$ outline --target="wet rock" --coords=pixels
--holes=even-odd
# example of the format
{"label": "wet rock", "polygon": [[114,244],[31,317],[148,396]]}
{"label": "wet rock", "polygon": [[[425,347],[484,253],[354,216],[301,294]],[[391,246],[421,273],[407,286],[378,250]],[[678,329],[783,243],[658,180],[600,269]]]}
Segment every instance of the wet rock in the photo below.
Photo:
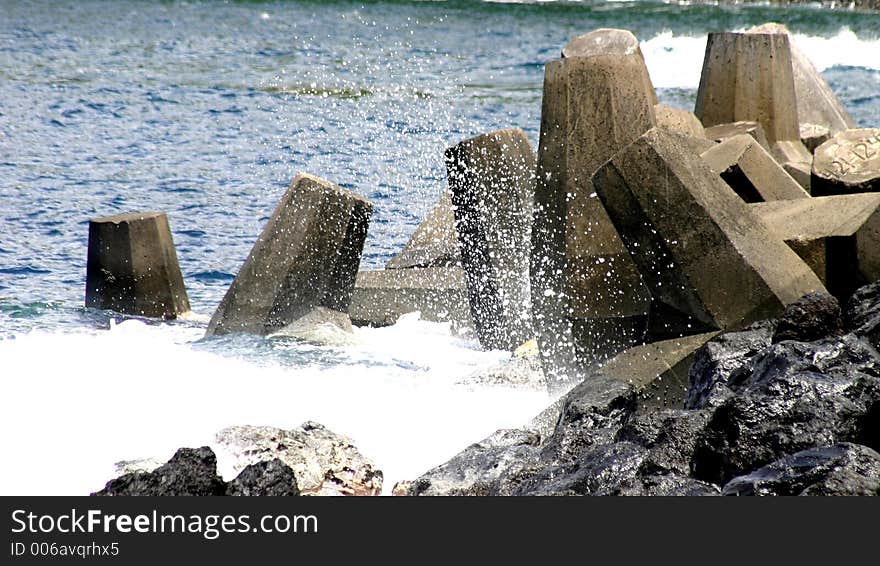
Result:
{"label": "wet rock", "polygon": [[532,337],[529,273],[532,216],[534,196],[535,154],[524,132],[517,127],[488,133],[461,142],[445,151],[449,184],[453,202],[471,313],[477,337],[484,348],[512,350]]}
{"label": "wet rock", "polygon": [[734,393],[726,386],[733,372],[745,366],[758,354],[770,346],[776,323],[761,321],[742,331],[725,333],[711,340],[696,352],[693,364],[689,371],[689,384],[685,405],[686,409],[698,409],[718,406]]}
{"label": "wet rock", "polygon": [[808,342],[842,334],[842,322],[840,305],[837,299],[829,294],[820,292],[806,295],[797,301],[787,306],[778,319],[776,329],[772,339],[773,344],[784,340],[793,340]]}
{"label": "wet rock", "polygon": [[89,232],[85,302],[86,307],[105,309],[138,316],[172,319],[191,311],[166,214],[155,212],[119,214],[89,221]]}
{"label": "wet rock", "polygon": [[842,441],[864,443],[872,447],[878,436],[872,430],[877,417],[880,400],[880,360],[875,348],[851,335],[810,343],[789,341],[772,345],[751,360],[749,366],[732,374],[727,385],[735,394],[715,410],[695,450],[692,466],[696,478],[722,485],[735,476],[745,474],[780,457],[819,445],[827,445]]}
{"label": "wet rock", "polygon": [[662,497],[679,496],[689,497],[706,496],[715,496],[720,495],[720,489],[716,485],[694,479],[690,477],[672,474],[654,475],[640,477],[634,484],[622,486],[616,495],[625,496],[658,496]]}
{"label": "wet rock", "polygon": [[431,268],[461,266],[461,259],[458,239],[455,223],[453,205],[450,192],[444,189],[438,202],[425,219],[417,228],[403,249],[386,264],[385,269],[391,269]]}
{"label": "wet rock", "polygon": [[217,496],[226,494],[226,485],[217,472],[217,461],[214,453],[208,446],[196,449],[188,448],[180,448],[169,461],[151,472],[138,471],[121,476],[108,482],[104,489],[92,494],[96,496]]}
{"label": "wet rock", "polygon": [[546,378],[538,355],[531,356],[514,356],[497,365],[470,375],[458,382],[459,384],[470,385],[514,386],[520,388],[527,388],[537,390],[548,390],[551,385]]}
{"label": "wet rock", "polygon": [[711,411],[664,410],[655,412],[637,413],[617,432],[616,440],[633,442],[645,447],[648,451],[641,464],[640,473],[644,476],[672,474],[687,478],[691,473],[691,462],[693,453],[711,415]]}
{"label": "wet rock", "polygon": [[297,429],[287,430],[273,427],[245,426],[231,427],[218,432],[215,438],[217,449],[231,457],[233,470],[238,473],[250,464],[279,459],[293,470],[301,495],[380,495],[382,487],[382,472],[355,447],[350,439],[329,430],[319,423],[307,422]]}
{"label": "wet rock", "polygon": [[279,203],[214,314],[208,326],[207,335],[241,332],[268,335],[297,320],[319,306],[347,313],[372,209],[371,203],[362,197],[319,178],[302,173],[297,175]]}
{"label": "wet rock", "polygon": [[791,496],[800,495],[825,496],[830,495],[859,496],[880,496],[880,454],[870,448],[858,444],[840,443],[831,446],[806,450],[782,458],[747,475],[736,477],[724,486],[723,495]]}
{"label": "wet rock", "polygon": [[249,465],[233,480],[226,485],[226,495],[233,496],[299,496],[299,491],[293,470],[278,458],[270,461],[265,461]]}
{"label": "wet rock", "polygon": [[870,342],[876,348],[880,348],[880,281],[858,289],[849,300],[846,307],[844,320],[846,329]]}
{"label": "wet rock", "polygon": [[403,314],[419,311],[421,319],[436,322],[450,322],[456,329],[473,328],[464,271],[461,267],[435,267],[431,268],[391,269],[358,272],[356,282],[348,312],[353,323],[360,326],[387,326],[396,323]]}
{"label": "wet rock", "polygon": [[814,155],[811,181],[812,195],[823,196],[880,191],[880,128],[863,128],[846,130],[838,133],[817,148]]}
{"label": "wet rock", "polygon": [[317,307],[305,315],[271,334],[271,337],[281,336],[294,338],[314,344],[336,346],[355,343],[351,321],[348,314],[323,307]]}
{"label": "wet rock", "polygon": [[738,329],[758,320],[775,316],[787,305],[807,293],[825,288],[805,263],[749,211],[748,206],[698,157],[694,156],[663,131],[652,129],[613,157],[595,175],[594,184],[607,211],[621,235],[653,297],[651,312],[655,328],[675,336],[722,329]]}

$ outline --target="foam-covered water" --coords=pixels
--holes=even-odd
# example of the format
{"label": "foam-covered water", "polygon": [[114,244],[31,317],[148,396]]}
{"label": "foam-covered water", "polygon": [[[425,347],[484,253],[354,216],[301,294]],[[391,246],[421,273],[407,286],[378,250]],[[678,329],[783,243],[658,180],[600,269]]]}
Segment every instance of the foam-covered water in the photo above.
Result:
{"label": "foam-covered water", "polygon": [[446,184],[442,150],[467,136],[516,125],[537,141],[543,67],[571,37],[598,27],[625,27],[638,36],[661,101],[680,107],[693,106],[707,32],[743,29],[769,20],[787,24],[861,126],[877,125],[880,114],[880,15],[798,8],[674,5],[646,2],[360,2],[356,1],[182,2],[0,0],[0,428],[2,493],[86,493],[101,487],[118,459],[167,458],[179,446],[209,444],[214,433],[227,425],[248,424],[293,427],[310,418],[348,436],[386,472],[386,484],[412,477],[500,427],[522,424],[551,401],[545,392],[459,385],[463,378],[504,358],[500,352],[481,352],[471,339],[454,335],[448,327],[407,318],[390,329],[358,329],[355,344],[333,348],[308,346],[291,340],[234,336],[203,340],[204,322],[147,323],[82,308],[88,218],[155,208],[168,212],[192,306],[204,316],[212,313],[289,181],[302,169],[369,197],[376,204],[362,264],[376,269],[400,248]]}

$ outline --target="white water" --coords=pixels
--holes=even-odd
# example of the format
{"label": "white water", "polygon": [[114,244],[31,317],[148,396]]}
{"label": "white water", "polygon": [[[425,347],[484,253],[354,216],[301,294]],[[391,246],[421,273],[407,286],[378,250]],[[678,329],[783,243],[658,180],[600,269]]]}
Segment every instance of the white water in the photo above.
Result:
{"label": "white water", "polygon": [[[656,88],[679,88],[694,89],[698,87],[706,44],[707,36],[688,36],[676,35],[671,32],[663,32],[647,40],[641,42],[641,48],[653,83]],[[810,36],[799,34],[793,34],[793,41],[807,56],[820,72],[838,65],[880,70],[880,39],[862,39],[847,28],[843,28],[833,37]]]}
{"label": "white water", "polygon": [[[37,331],[0,341],[4,380],[0,408],[0,425],[3,429],[3,463],[0,467],[0,494],[86,494],[101,488],[112,475],[116,461],[152,457],[165,461],[178,447],[210,445],[214,434],[225,426],[247,424],[293,428],[310,419],[352,438],[359,449],[385,472],[385,492],[398,480],[414,478],[497,429],[524,424],[552,401],[547,393],[507,388],[471,388],[456,384],[462,377],[503,360],[506,353],[478,351],[473,343],[453,336],[447,325],[425,322],[410,314],[392,328],[356,330],[358,344],[345,350],[350,362],[331,367],[283,365],[223,356],[192,347],[204,331],[198,328],[127,321],[108,330],[71,333]],[[221,459],[218,463],[221,472],[229,467]]]}

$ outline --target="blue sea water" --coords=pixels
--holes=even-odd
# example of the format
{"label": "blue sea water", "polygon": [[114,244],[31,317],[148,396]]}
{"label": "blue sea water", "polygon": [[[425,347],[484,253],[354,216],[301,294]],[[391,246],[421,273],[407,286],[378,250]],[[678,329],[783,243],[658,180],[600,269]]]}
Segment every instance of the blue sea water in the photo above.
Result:
{"label": "blue sea water", "polygon": [[[163,455],[188,441],[200,442],[222,426],[246,423],[295,426],[308,417],[335,426],[370,449],[400,477],[420,472],[502,425],[520,423],[549,402],[545,394],[532,391],[476,392],[457,386],[457,378],[502,359],[441,326],[408,319],[397,328],[359,331],[360,346],[348,349],[308,347],[294,342],[237,337],[205,342],[201,323],[145,324],[82,308],[88,219],[127,211],[160,210],[168,213],[193,309],[210,316],[281,195],[298,170],[315,174],[368,197],[376,205],[361,266],[380,268],[404,243],[446,185],[442,151],[459,140],[494,129],[518,125],[537,141],[543,67],[571,37],[598,27],[626,27],[638,36],[661,102],[692,109],[707,32],[740,29],[768,21],[785,22],[861,126],[880,126],[880,14],[798,7],[682,5],[653,2],[309,1],[189,2],[0,0],[0,375],[5,431],[25,414],[43,418],[43,427],[16,439],[2,437],[10,454],[34,458],[32,444],[39,434],[60,434],[55,425],[63,416],[80,416],[62,437],[70,459],[89,463],[62,492],[81,492],[100,487],[101,474],[115,458]],[[453,405],[467,409],[453,430],[442,428],[444,416]],[[283,395],[242,394],[246,379]],[[32,490],[29,478],[11,477],[0,483]],[[94,435],[94,426],[110,421],[123,429]],[[181,413],[158,429],[154,420],[171,409]]]}

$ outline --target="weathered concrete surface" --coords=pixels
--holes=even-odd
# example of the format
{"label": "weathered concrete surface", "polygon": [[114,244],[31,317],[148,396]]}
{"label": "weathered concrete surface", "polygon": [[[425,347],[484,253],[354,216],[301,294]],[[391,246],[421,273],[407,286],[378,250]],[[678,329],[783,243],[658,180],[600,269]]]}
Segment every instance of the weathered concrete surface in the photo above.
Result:
{"label": "weathered concrete surface", "polygon": [[654,110],[657,126],[673,132],[697,138],[705,138],[705,130],[702,124],[693,112],[687,110],[675,108],[662,104],[654,104]]}
{"label": "weathered concrete surface", "polygon": [[316,177],[300,173],[295,179],[279,203],[209,323],[207,335],[242,332],[266,335],[284,327],[319,306],[343,312],[348,310],[372,208],[371,203],[362,197]]}
{"label": "weathered concrete surface", "polygon": [[147,212],[117,215],[91,220],[89,226],[85,303],[87,307],[112,310],[127,314],[150,317],[172,319],[190,310],[188,298],[181,273],[167,217],[164,213]]}
{"label": "weathered concrete surface", "polygon": [[478,339],[484,348],[512,350],[532,337],[529,267],[531,243],[531,230],[534,195],[535,153],[524,132],[516,127],[489,133],[466,140],[446,150],[445,157],[472,317]]}
{"label": "weathered concrete surface", "polygon": [[373,462],[362,454],[347,437],[338,434],[315,422],[306,422],[296,429],[289,430],[272,427],[256,426],[234,426],[222,430],[215,435],[216,451],[232,459],[231,469],[236,473],[257,462],[279,459],[293,470],[299,490],[302,495],[380,495],[384,476]]}
{"label": "weathered concrete surface", "polygon": [[[567,50],[566,58],[546,64],[533,229],[531,274],[533,319],[546,371],[556,374],[575,374],[582,361],[577,358],[576,345],[593,332],[591,320],[597,309],[604,309],[603,319],[639,317],[646,313],[639,307],[649,296],[638,276],[619,286],[614,278],[637,274],[619,237],[595,194],[591,181],[592,173],[615,152],[656,124],[653,109],[655,96],[640,52],[628,48],[621,52],[595,52],[589,49]],[[599,260],[614,261],[618,274],[608,278],[591,276]],[[623,45],[631,34],[621,30],[598,30],[595,37],[619,36]],[[600,357],[617,352],[619,345],[599,346],[591,352]],[[576,322],[577,337],[572,334],[571,319]],[[590,33],[578,43],[589,45]],[[584,285],[590,279],[600,286]],[[618,300],[612,303],[606,299],[615,295]],[[636,313],[624,309],[636,306]]]}
{"label": "weathered concrete surface", "polygon": [[812,162],[789,162],[782,164],[783,168],[791,177],[795,179],[802,188],[809,193],[811,193],[811,176]]}
{"label": "weathered concrete surface", "polygon": [[386,264],[385,269],[397,269],[423,267],[447,267],[461,264],[461,258],[451,196],[448,190],[444,190],[438,202],[426,218],[417,228],[403,249]]}
{"label": "weathered concrete surface", "polygon": [[700,155],[704,160],[745,202],[757,202],[803,198],[808,198],[809,194],[789,175],[776,162],[753,138],[747,135],[738,135],[728,139]]}
{"label": "weathered concrete surface", "polygon": [[814,153],[817,147],[826,141],[831,138],[831,133],[828,127],[821,125],[800,123],[800,137],[801,141],[810,153]]}
{"label": "weathered concrete surface", "polygon": [[811,183],[813,196],[821,196],[880,191],[880,128],[864,128],[848,130],[838,133],[815,150]]}
{"label": "weathered concrete surface", "polygon": [[387,326],[395,323],[402,314],[419,311],[423,320],[439,322],[450,322],[457,327],[472,327],[464,270],[460,267],[424,268],[366,271],[359,271],[348,312],[353,323],[360,326]]}
{"label": "weathered concrete surface", "polygon": [[769,152],[771,147],[763,128],[760,123],[754,121],[744,120],[734,122],[721,124],[704,128],[705,136],[709,139],[720,143],[732,137],[740,135],[749,135],[754,139],[765,149]]}
{"label": "weathered concrete surface", "polygon": [[840,131],[856,127],[856,124],[841,102],[813,64],[791,39],[790,33],[786,26],[776,23],[767,23],[750,28],[746,33],[776,33],[788,35],[797,105],[797,118],[801,125],[814,124],[826,127],[833,134]]}
{"label": "weathered concrete surface", "polygon": [[758,203],[749,206],[777,236],[785,241],[800,254],[807,255],[808,263],[826,283],[827,290],[840,299],[846,299],[858,287],[880,279],[880,194],[854,194],[789,201]]}
{"label": "weathered concrete surface", "polygon": [[706,127],[743,120],[752,120],[761,123],[769,143],[786,140],[799,140],[799,128],[792,62],[788,35],[775,33],[744,33],[722,32],[709,34],[695,108],[695,114]]}
{"label": "weathered concrete surface", "polygon": [[781,140],[776,142],[771,145],[771,153],[780,164],[797,163],[804,164],[811,166],[813,156],[804,144],[798,139],[794,140]]}
{"label": "weathered concrete surface", "polygon": [[632,254],[653,296],[651,332],[691,334],[719,329],[737,329],[759,319],[775,316],[783,307],[810,292],[824,289],[820,281],[804,262],[774,234],[722,180],[698,157],[694,156],[663,131],[654,128],[616,155],[597,172],[595,182],[599,195]]}

